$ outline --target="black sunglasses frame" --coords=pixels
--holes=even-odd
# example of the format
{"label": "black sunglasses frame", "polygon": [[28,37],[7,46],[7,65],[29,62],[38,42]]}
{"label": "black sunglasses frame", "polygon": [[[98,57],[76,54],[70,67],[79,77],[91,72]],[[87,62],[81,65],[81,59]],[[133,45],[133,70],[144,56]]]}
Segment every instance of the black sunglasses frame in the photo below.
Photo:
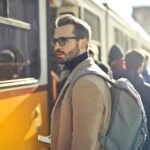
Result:
{"label": "black sunglasses frame", "polygon": [[52,40],[51,42],[52,46],[55,46],[57,42],[59,42],[57,43],[61,46],[64,46],[66,44],[66,40],[71,39],[81,39],[81,37],[71,36],[73,37],[60,37]]}

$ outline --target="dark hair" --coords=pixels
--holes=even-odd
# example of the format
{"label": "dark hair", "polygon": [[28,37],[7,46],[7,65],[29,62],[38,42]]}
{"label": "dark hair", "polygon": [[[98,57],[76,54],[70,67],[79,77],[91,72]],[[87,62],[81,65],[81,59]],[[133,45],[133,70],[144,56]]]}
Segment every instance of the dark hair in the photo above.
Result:
{"label": "dark hair", "polygon": [[74,33],[77,37],[83,38],[87,38],[89,41],[91,37],[91,29],[89,25],[84,21],[72,15],[68,14],[63,14],[65,15],[61,15],[57,17],[55,24],[56,24],[56,28],[62,26],[70,24],[74,25],[75,28]]}
{"label": "dark hair", "polygon": [[118,45],[113,45],[110,50],[108,57],[108,63],[110,66],[112,62],[120,59],[123,58],[123,53],[121,49]]}
{"label": "dark hair", "polygon": [[144,58],[144,57],[141,53],[136,50],[128,50],[125,56],[126,65],[127,69],[138,70],[138,68],[142,65]]}

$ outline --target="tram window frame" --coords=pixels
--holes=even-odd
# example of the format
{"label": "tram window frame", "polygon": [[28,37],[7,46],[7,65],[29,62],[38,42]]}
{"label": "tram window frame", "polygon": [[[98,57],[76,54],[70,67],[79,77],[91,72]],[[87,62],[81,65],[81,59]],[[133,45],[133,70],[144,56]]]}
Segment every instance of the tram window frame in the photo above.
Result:
{"label": "tram window frame", "polygon": [[127,36],[126,35],[125,42],[125,50],[126,52],[129,48],[129,41]]}
{"label": "tram window frame", "polygon": [[[10,18],[21,21],[28,22],[30,21],[28,20],[33,14],[33,10],[34,10],[32,6],[34,5],[36,5],[34,6],[38,8],[38,3],[37,5],[38,1],[36,0],[24,0],[26,1],[22,0],[1,0],[0,3],[0,16],[8,18]],[[33,5],[30,3],[33,2]]]}
{"label": "tram window frame", "polygon": [[[9,57],[11,56],[6,56],[6,50],[8,53],[8,50],[13,52],[16,57],[15,62],[8,62],[8,60],[5,60],[5,62],[1,62],[0,64],[2,68],[2,70],[9,68],[13,69],[15,68],[18,72],[18,69],[24,66],[28,66],[28,73],[24,74],[21,75],[21,76],[14,74],[10,77],[9,78],[1,76],[3,77],[0,79],[0,84],[7,83],[4,81],[12,81],[16,80],[20,81],[22,79],[34,79],[38,79],[40,75],[40,56],[39,33],[39,17],[37,12],[39,12],[38,1],[36,0],[32,0],[33,2],[33,6],[29,8],[34,8],[33,16],[31,17],[25,18],[28,20],[22,20],[24,19],[18,20],[17,18],[13,19],[8,17],[8,15],[0,16],[0,32],[1,32],[0,36],[2,36],[1,41],[0,49],[0,53],[3,52],[3,56],[5,52],[5,57]],[[20,62],[19,58],[20,52],[22,52],[24,56],[24,61]],[[22,11],[30,12],[29,9],[23,9]],[[36,65],[37,70],[33,73],[33,68],[34,70]],[[34,59],[30,56],[33,55]],[[30,1],[30,6],[31,4],[31,0]],[[24,2],[23,5],[25,6]],[[5,10],[7,9],[6,7]]]}

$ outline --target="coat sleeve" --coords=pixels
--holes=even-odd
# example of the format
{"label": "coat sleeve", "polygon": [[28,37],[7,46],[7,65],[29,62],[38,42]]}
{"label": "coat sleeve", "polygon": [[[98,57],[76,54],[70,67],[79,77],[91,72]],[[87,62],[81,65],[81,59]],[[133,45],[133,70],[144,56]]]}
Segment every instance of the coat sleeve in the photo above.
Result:
{"label": "coat sleeve", "polygon": [[94,78],[92,80],[92,76],[87,77],[83,77],[79,79],[73,88],[72,103],[72,109],[73,117],[72,122],[73,120],[72,139],[72,146],[71,150],[95,150],[97,146],[98,142],[98,133],[103,121],[104,105],[104,96],[106,92],[104,94],[104,90],[102,91],[100,87],[100,81]]}

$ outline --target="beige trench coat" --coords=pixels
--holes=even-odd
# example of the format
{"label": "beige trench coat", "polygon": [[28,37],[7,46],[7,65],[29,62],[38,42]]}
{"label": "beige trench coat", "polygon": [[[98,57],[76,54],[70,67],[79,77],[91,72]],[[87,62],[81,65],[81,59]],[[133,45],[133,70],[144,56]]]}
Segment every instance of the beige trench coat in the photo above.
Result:
{"label": "beige trench coat", "polygon": [[52,112],[51,121],[51,131],[52,139],[51,150],[99,150],[101,146],[98,139],[98,133],[105,134],[107,129],[110,117],[111,109],[111,96],[110,91],[108,85],[104,80],[100,78],[95,75],[87,75],[80,78],[76,83],[73,88],[72,95],[70,98],[67,94],[69,87],[67,86],[70,82],[75,76],[79,70],[93,64],[94,62],[92,58],[88,58],[78,65],[72,72],[66,82],[56,102]]}

